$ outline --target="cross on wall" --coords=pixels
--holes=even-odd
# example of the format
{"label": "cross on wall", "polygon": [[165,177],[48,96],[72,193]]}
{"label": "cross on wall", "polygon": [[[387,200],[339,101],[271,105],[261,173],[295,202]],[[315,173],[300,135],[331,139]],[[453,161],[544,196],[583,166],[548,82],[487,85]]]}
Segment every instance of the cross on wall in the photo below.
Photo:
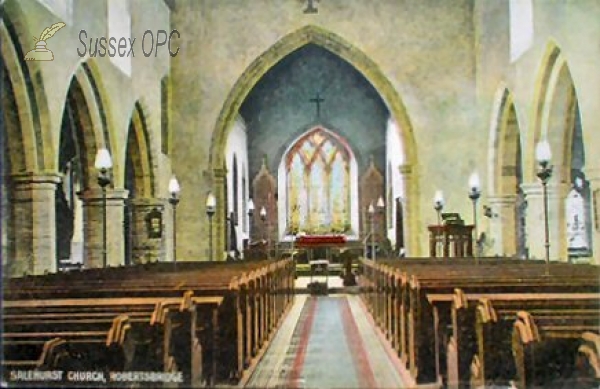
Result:
{"label": "cross on wall", "polygon": [[317,91],[316,96],[317,97],[312,98],[309,100],[311,103],[315,103],[316,107],[316,116],[318,120],[320,118],[320,114],[321,102],[322,104],[325,100],[321,97],[319,93]]}

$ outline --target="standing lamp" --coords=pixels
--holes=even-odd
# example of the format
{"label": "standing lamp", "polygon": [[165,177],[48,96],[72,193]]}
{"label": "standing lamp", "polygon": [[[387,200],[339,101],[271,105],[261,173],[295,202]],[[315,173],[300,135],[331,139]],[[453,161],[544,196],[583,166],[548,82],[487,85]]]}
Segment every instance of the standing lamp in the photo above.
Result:
{"label": "standing lamp", "polygon": [[437,216],[437,223],[439,227],[441,224],[441,211],[443,210],[444,204],[444,200],[443,193],[440,189],[435,192],[434,201],[434,209],[436,210]]}
{"label": "standing lamp", "polygon": [[441,243],[442,249],[443,253],[444,245],[443,240],[440,240],[440,236],[443,236],[441,229],[442,222],[441,217],[441,211],[443,210],[445,202],[442,190],[436,190],[434,197],[434,208],[437,214],[437,229],[438,231],[435,236],[435,252],[437,257],[438,246],[439,247]]}
{"label": "standing lamp", "polygon": [[379,213],[378,220],[377,231],[380,227],[382,230],[382,235],[380,238],[380,244],[385,241],[386,234],[385,223],[385,203],[383,199],[384,198],[380,196],[378,199],[377,204],[377,212]]}
{"label": "standing lamp", "polygon": [[177,243],[176,238],[177,231],[176,226],[176,207],[180,200],[179,197],[180,190],[180,186],[175,176],[173,176],[169,182],[168,189],[171,195],[168,201],[172,205],[173,213],[173,261],[175,262],[177,261],[176,248]]}
{"label": "standing lamp", "polygon": [[263,223],[263,234],[263,240],[267,242],[267,259],[270,259],[270,240],[269,242],[268,237],[269,231],[264,230],[265,226],[267,217],[267,212],[264,206],[262,206],[260,212],[260,217]]}
{"label": "standing lamp", "polygon": [[370,223],[371,243],[371,254],[373,262],[377,261],[376,260],[375,246],[374,235],[374,219],[375,209],[372,202],[371,202],[368,208],[368,212],[370,217]]}
{"label": "standing lamp", "polygon": [[213,259],[213,243],[212,224],[212,220],[214,215],[216,211],[216,198],[210,191],[206,200],[206,213],[209,219],[209,259],[212,263]]}
{"label": "standing lamp", "polygon": [[481,195],[480,180],[477,171],[471,174],[469,181],[469,186],[470,190],[469,193],[469,197],[472,201],[473,207],[473,214],[474,236],[474,242],[476,247],[476,251],[475,255],[477,259],[481,254],[478,240],[479,240],[478,230],[477,215],[477,202]]}
{"label": "standing lamp", "polygon": [[550,161],[552,156],[550,146],[547,140],[543,140],[538,143],[536,147],[536,157],[539,167],[537,175],[541,182],[543,191],[544,210],[545,244],[545,253],[546,275],[549,275],[550,245],[549,238],[548,202],[547,185],[551,177],[553,168],[550,164]]}
{"label": "standing lamp", "polygon": [[111,182],[109,171],[112,167],[112,160],[109,152],[105,147],[98,150],[95,161],[95,168],[99,170],[98,183],[102,189],[103,213],[103,227],[102,231],[103,241],[103,250],[102,259],[103,267],[107,267],[107,207],[106,188]]}

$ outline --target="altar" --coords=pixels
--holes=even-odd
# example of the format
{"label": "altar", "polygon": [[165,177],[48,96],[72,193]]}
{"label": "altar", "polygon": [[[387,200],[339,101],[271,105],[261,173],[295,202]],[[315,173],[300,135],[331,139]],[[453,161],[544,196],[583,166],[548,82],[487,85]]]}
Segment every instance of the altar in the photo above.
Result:
{"label": "altar", "polygon": [[316,258],[319,259],[324,259],[331,263],[332,258],[331,251],[332,248],[345,248],[348,242],[345,235],[304,235],[296,237],[295,241],[295,247],[302,249],[306,249],[309,263],[314,260],[314,249],[321,248],[325,248],[325,258]]}

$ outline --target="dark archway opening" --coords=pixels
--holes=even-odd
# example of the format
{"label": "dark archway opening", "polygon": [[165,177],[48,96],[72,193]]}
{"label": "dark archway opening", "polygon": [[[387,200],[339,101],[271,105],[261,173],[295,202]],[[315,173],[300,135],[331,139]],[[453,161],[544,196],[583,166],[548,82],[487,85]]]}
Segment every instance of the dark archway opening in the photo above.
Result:
{"label": "dark archway opening", "polygon": [[83,220],[83,208],[80,196],[84,189],[84,152],[85,148],[82,137],[82,117],[78,106],[83,100],[83,94],[77,82],[73,80],[68,92],[63,114],[60,132],[58,170],[62,178],[56,189],[55,198],[56,242],[57,269],[62,270],[74,266],[82,266],[84,257]]}

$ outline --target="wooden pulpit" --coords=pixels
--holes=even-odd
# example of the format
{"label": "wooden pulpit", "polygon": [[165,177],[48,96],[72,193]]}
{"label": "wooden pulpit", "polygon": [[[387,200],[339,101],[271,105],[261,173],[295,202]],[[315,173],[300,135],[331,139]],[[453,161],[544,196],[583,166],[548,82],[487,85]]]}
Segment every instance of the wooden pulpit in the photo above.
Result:
{"label": "wooden pulpit", "polygon": [[430,235],[430,257],[443,257],[447,258],[454,257],[473,257],[473,237],[472,237],[474,225],[464,225],[448,224],[446,225],[430,225],[428,228]]}

